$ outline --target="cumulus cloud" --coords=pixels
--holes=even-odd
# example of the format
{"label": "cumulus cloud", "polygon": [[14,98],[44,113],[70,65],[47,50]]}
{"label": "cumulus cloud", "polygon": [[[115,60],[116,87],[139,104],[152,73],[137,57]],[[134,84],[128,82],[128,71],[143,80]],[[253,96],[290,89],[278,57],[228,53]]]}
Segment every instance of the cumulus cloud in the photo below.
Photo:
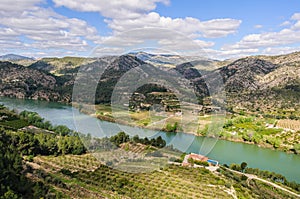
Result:
{"label": "cumulus cloud", "polygon": [[240,20],[230,19],[215,19],[207,21],[201,21],[195,18],[190,17],[184,18],[177,18],[173,19],[169,17],[164,17],[155,12],[150,12],[152,13],[144,14],[142,17],[133,19],[118,19],[106,20],[106,21],[111,29],[117,32],[121,32],[132,29],[139,28],[155,27],[158,28],[166,28],[171,30],[180,32],[187,35],[189,37],[202,37],[211,38],[224,37],[230,34],[235,33],[241,22]]}
{"label": "cumulus cloud", "polygon": [[289,21],[284,21],[284,22],[279,25],[282,26],[287,26],[291,25],[291,22]]}
{"label": "cumulus cloud", "polygon": [[274,46],[291,44],[295,43],[300,42],[300,32],[289,29],[284,29],[278,32],[268,32],[260,34],[251,34],[246,36],[242,38],[242,40],[233,45],[226,45],[222,48],[225,50],[226,49],[241,49],[254,48],[269,47]]}
{"label": "cumulus cloud", "polygon": [[300,13],[297,13],[293,14],[294,15],[290,18],[293,20],[298,20],[296,21],[300,20]]}
{"label": "cumulus cloud", "polygon": [[56,6],[64,6],[71,9],[79,11],[90,12],[100,12],[104,16],[110,18],[119,19],[138,18],[143,14],[155,9],[157,3],[169,4],[169,0],[111,0],[107,1],[91,0],[53,0]]}
{"label": "cumulus cloud", "polygon": [[201,21],[195,18],[190,17],[184,18],[173,18],[161,16],[157,12],[152,12],[156,7],[157,3],[169,4],[169,0],[112,0],[108,1],[88,0],[53,0],[56,6],[64,6],[71,9],[81,11],[98,12],[108,19],[104,20],[113,31],[120,32],[130,29],[149,27],[154,27],[167,28],[189,34],[198,33],[202,35],[200,36],[213,38],[226,36],[235,32],[241,23],[241,20],[229,19],[215,19],[207,21]]}
{"label": "cumulus cloud", "polygon": [[[106,17],[104,21],[112,31],[112,35],[104,37],[95,42],[107,50],[107,47],[112,47],[112,49],[119,47],[126,47],[130,46],[134,47],[149,40],[156,40],[161,48],[168,48],[171,50],[175,50],[192,48],[196,45],[201,48],[213,47],[214,42],[201,39],[202,38],[214,38],[225,37],[230,34],[234,34],[237,30],[241,23],[241,20],[227,18],[221,19],[214,19],[206,21],[201,21],[198,19],[190,17],[182,18],[174,18],[162,16],[154,11],[157,3],[169,4],[169,0],[113,0],[104,2],[95,0],[80,0],[76,1],[64,0],[54,0],[56,6],[64,6],[71,9],[81,11],[98,12],[105,17]],[[178,34],[182,34],[185,35],[185,41],[177,38]],[[130,30],[130,34],[126,34]],[[185,42],[188,40],[192,42]]]}
{"label": "cumulus cloud", "polygon": [[140,49],[151,48],[152,50],[155,48],[160,51],[166,51],[171,52],[174,54],[186,54],[190,53],[195,54],[199,53],[204,54],[204,48],[212,47],[214,44],[214,42],[208,41],[204,41],[197,39],[192,39],[188,37],[184,34],[164,28],[153,28],[144,28],[132,29],[128,31],[119,33],[115,35],[104,38],[98,48],[100,49],[99,52],[103,52],[105,55],[109,53],[111,48],[111,54],[118,54],[115,52],[120,52],[120,48],[122,49],[121,51],[126,52],[135,51],[136,49]]}
{"label": "cumulus cloud", "polygon": [[[93,27],[88,25],[85,21],[75,18],[70,18],[57,14],[53,10],[35,6],[36,3],[40,3],[42,1],[34,0],[24,1],[24,2],[17,6],[21,11],[17,13],[8,9],[7,9],[0,13],[0,36],[1,48],[6,49],[13,48],[10,42],[21,41],[20,38],[22,38],[23,48],[27,48],[28,50],[39,49],[43,49],[48,50],[53,49],[60,50],[85,51],[89,49],[88,40],[99,40],[101,36],[98,36],[97,30]],[[8,3],[12,8],[11,2],[5,1],[1,1],[1,5],[5,8],[9,8]],[[15,48],[17,48],[17,44],[16,42]]]}
{"label": "cumulus cloud", "polygon": [[292,45],[300,43],[300,13],[295,13],[289,20],[282,23],[281,25],[286,27],[277,32],[266,32],[258,34],[251,34],[244,36],[241,40],[234,44],[228,45],[224,45],[221,50],[226,51],[240,50],[251,49],[256,49],[260,52],[266,54],[277,54],[291,52],[299,48],[287,47],[287,45]]}
{"label": "cumulus cloud", "polygon": [[[1,8],[0,15],[0,42],[2,51],[16,48],[39,52],[38,56],[47,51],[56,54],[55,51],[73,52],[88,51],[96,45],[100,45],[104,52],[110,48],[115,52],[120,52],[129,48],[129,46],[135,47],[145,43],[149,40],[155,40],[158,45],[162,48],[167,48],[170,50],[186,50],[190,48],[195,48],[195,44],[199,48],[209,48],[214,46],[214,42],[202,38],[214,38],[225,37],[236,32],[241,23],[240,20],[226,18],[203,21],[192,17],[178,18],[164,17],[154,11],[158,3],[167,5],[171,2],[168,0],[112,0],[108,1],[90,0],[53,0],[56,7],[64,6],[70,9],[85,12],[98,12],[105,17],[105,22],[112,31],[111,35],[105,36],[99,34],[96,28],[89,25],[86,21],[79,19],[66,17],[55,12],[50,8],[46,8],[48,5],[46,0],[18,0],[14,1],[14,7],[10,0],[2,0],[0,3]],[[128,35],[123,33],[129,30],[136,30]]]}
{"label": "cumulus cloud", "polygon": [[228,59],[235,58],[233,59],[244,57],[251,55],[257,54],[259,51],[260,50],[255,48],[251,49],[234,49],[230,50],[226,49],[226,50],[223,49],[219,50],[213,49],[209,48],[211,49],[205,49],[205,50],[207,57],[209,57],[215,59]]}
{"label": "cumulus cloud", "polygon": [[269,47],[263,50],[262,53],[262,54],[269,55],[273,55],[286,54],[291,53],[296,51],[300,51],[300,47],[290,47],[286,46],[284,47]]}
{"label": "cumulus cloud", "polygon": [[13,2],[10,0],[1,0],[0,3],[1,12],[0,12],[2,15],[4,14],[19,13],[20,11],[31,10],[37,8],[36,5],[41,3],[45,0],[14,0]]}

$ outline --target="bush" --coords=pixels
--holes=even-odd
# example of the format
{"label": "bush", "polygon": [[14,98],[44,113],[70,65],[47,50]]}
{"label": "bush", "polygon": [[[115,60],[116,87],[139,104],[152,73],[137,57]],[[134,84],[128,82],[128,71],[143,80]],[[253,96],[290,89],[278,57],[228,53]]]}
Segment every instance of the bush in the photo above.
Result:
{"label": "bush", "polygon": [[226,183],[225,186],[226,188],[230,189],[232,185],[230,183]]}
{"label": "bush", "polygon": [[110,137],[110,141],[117,145],[118,146],[123,143],[128,142],[130,141],[129,137],[130,136],[124,133],[126,132],[119,132],[117,135]]}
{"label": "bush", "polygon": [[205,161],[200,161],[194,160],[194,164],[200,165],[203,166],[209,166],[209,163]]}
{"label": "bush", "polygon": [[246,180],[249,178],[245,175],[242,175],[241,178],[241,180],[245,181]]}
{"label": "bush", "polygon": [[175,122],[174,125],[170,124],[167,124],[165,128],[164,127],[164,131],[169,132],[176,132],[176,131],[178,127],[178,122]]}
{"label": "bush", "polygon": [[32,162],[33,162],[34,156],[33,155],[29,155],[27,158],[27,161]]}

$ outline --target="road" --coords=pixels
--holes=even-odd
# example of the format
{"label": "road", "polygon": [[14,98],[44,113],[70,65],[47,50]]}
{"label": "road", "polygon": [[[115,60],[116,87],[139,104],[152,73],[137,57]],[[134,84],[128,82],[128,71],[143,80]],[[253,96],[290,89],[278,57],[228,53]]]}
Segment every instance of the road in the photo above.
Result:
{"label": "road", "polygon": [[244,173],[237,171],[224,167],[222,167],[230,171],[238,174],[247,176],[248,177],[247,181],[253,179],[258,180],[265,183],[270,185],[274,187],[282,190],[291,194],[292,195],[296,196],[296,197],[300,198],[300,194],[298,194],[285,188],[280,186],[280,185],[274,183],[258,177],[256,175]]}

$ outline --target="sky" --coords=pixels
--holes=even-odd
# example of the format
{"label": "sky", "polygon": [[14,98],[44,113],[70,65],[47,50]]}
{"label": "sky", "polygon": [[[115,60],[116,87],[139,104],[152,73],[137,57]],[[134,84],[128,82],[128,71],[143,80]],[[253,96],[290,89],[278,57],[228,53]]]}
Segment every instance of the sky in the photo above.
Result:
{"label": "sky", "polygon": [[204,56],[215,59],[227,59],[260,54],[271,55],[284,54],[300,50],[300,0],[265,0],[261,1],[255,0],[212,0],[208,1],[200,0],[13,0],[0,0],[0,55],[11,53],[37,58],[46,57],[81,56],[85,57],[112,54],[122,54],[134,51],[148,51],[152,53],[183,54],[197,56]]}

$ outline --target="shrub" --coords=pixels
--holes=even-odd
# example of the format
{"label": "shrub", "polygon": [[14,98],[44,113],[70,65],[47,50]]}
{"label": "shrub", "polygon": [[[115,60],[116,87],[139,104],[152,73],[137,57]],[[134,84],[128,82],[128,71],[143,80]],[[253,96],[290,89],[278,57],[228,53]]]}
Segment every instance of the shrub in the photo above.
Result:
{"label": "shrub", "polygon": [[225,186],[226,188],[230,189],[231,188],[231,184],[230,183],[226,183]]}

